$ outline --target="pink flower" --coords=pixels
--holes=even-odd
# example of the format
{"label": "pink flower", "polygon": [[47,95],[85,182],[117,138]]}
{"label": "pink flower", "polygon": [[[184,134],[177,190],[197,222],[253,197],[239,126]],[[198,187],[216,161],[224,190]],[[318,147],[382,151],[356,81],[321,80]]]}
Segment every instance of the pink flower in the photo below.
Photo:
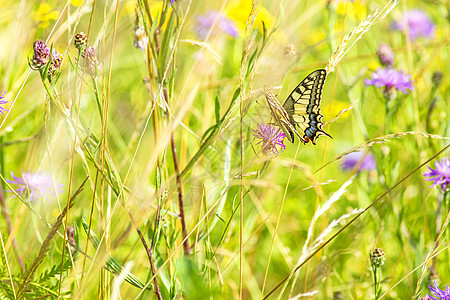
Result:
{"label": "pink flower", "polygon": [[435,163],[436,169],[433,169],[429,167],[427,168],[431,171],[430,172],[424,173],[423,176],[429,178],[426,178],[426,180],[435,182],[431,185],[431,187],[438,186],[444,191],[446,191],[448,187],[449,189],[450,187],[450,160],[446,158],[442,160],[441,161],[441,162],[436,161]]}
{"label": "pink flower", "polygon": [[[282,150],[286,148],[283,142],[284,137],[285,139],[285,134],[279,129],[272,125],[262,123],[257,125],[257,129],[253,130],[256,138],[261,140],[257,144],[262,143],[262,147],[261,151],[267,155],[277,155]],[[277,149],[277,146],[280,146],[280,150]]]}
{"label": "pink flower", "polygon": [[428,286],[433,295],[433,296],[426,295],[431,299],[436,300],[450,300],[450,288],[447,284],[445,291],[439,289],[435,281],[434,283],[434,287]]}
{"label": "pink flower", "polygon": [[413,88],[411,77],[411,75],[405,74],[394,69],[386,68],[380,68],[375,71],[377,72],[372,72],[372,79],[365,79],[365,85],[373,85],[379,88],[384,88],[383,92],[386,92],[390,90],[395,89],[407,94],[409,92],[406,90],[412,90]]}
{"label": "pink flower", "polygon": [[434,36],[434,32],[435,26],[426,13],[420,10],[416,9],[417,10],[411,10],[406,13],[399,21],[392,24],[391,26],[393,29],[400,30],[406,32],[407,27],[408,28],[410,40],[414,40],[421,36],[431,38]]}
{"label": "pink flower", "polygon": [[13,180],[6,180],[7,182],[18,186],[14,191],[18,194],[26,198],[27,201],[34,200],[36,203],[39,198],[46,198],[49,196],[53,196],[57,193],[61,193],[63,191],[61,189],[62,185],[58,184],[54,185],[52,179],[50,175],[38,172],[34,173],[29,172],[23,173],[21,177],[16,177],[12,171],[11,173]]}
{"label": "pink flower", "polygon": [[[3,100],[6,93],[6,91],[2,94],[0,94],[0,105],[6,104],[9,101]],[[3,114],[4,114],[5,111],[9,111],[8,110],[0,106],[0,113]]]}
{"label": "pink flower", "polygon": [[200,38],[205,39],[211,31],[211,35],[216,35],[222,32],[232,37],[236,37],[238,34],[236,27],[233,21],[229,19],[224,15],[216,11],[208,11],[205,15],[201,15],[197,17],[197,26],[196,30]]}

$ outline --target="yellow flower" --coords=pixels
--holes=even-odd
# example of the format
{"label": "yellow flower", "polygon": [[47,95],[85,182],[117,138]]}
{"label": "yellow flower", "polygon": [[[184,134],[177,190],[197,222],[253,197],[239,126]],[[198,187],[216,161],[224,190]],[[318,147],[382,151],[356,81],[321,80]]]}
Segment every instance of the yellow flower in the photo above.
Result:
{"label": "yellow flower", "polygon": [[71,0],[70,2],[72,6],[78,7],[82,5],[83,1],[84,0]]}
{"label": "yellow flower", "polygon": [[363,19],[367,16],[367,9],[365,5],[360,1],[356,0],[355,1],[343,0],[339,0],[338,2],[337,0],[336,12],[337,14],[344,15],[346,14],[351,20],[355,21],[359,21]]}
{"label": "yellow flower", "polygon": [[373,71],[374,71],[380,67],[380,64],[379,63],[375,61],[370,61],[372,62],[369,62],[368,66],[368,70]]}
{"label": "yellow flower", "polygon": [[56,20],[59,16],[59,11],[55,10],[52,10],[52,8],[48,3],[42,2],[41,2],[37,11],[35,12],[34,16],[34,20],[39,23],[39,28],[45,28],[49,26],[50,20]]}
{"label": "yellow flower", "polygon": [[320,51],[318,50],[328,49],[328,44],[323,41],[327,41],[327,37],[324,32],[323,30],[319,29],[320,30],[315,29],[311,29],[311,30],[310,34],[306,35],[305,40],[306,38],[307,45],[314,45],[314,51]]}
{"label": "yellow flower", "polygon": [[[252,5],[252,1],[246,0],[235,0],[230,4],[226,10],[227,17],[235,21],[239,32],[241,37],[245,31],[245,27],[251,10]],[[269,12],[268,10],[261,6],[259,6],[259,10],[255,20],[255,26],[258,26],[259,30],[262,31],[262,20],[265,24],[265,28],[270,28],[273,26],[275,19]]]}
{"label": "yellow flower", "polygon": [[[331,110],[331,105],[329,105],[323,109],[325,115],[329,116],[329,120],[326,121],[328,121],[332,119],[336,116],[343,110],[349,107],[350,105],[351,104],[335,99],[333,103],[333,106]],[[342,114],[337,121],[343,120],[347,118],[351,113],[351,111],[349,111]]]}

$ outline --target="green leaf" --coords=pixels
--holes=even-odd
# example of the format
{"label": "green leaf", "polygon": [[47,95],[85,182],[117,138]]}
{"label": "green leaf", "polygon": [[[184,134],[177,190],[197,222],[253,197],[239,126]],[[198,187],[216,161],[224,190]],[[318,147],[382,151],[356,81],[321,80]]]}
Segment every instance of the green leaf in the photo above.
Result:
{"label": "green leaf", "polygon": [[[145,286],[136,276],[128,271],[113,257],[108,257],[106,264],[105,269],[112,273],[116,275],[125,274],[125,281],[138,288],[143,289]],[[89,230],[89,226],[87,222],[82,218],[80,218],[83,228],[87,235],[89,231],[89,240],[97,250],[99,248],[100,242],[95,233],[91,230]],[[152,289],[152,285],[148,285],[146,289],[150,290]]]}
{"label": "green leaf", "polygon": [[167,26],[164,32],[162,42],[161,40],[160,47],[158,57],[158,72],[159,76],[163,76],[163,75],[165,71],[169,56],[171,53],[174,45],[173,44],[173,39],[175,35],[174,36],[175,29],[174,31],[175,18],[173,13],[171,13],[168,21]]}
{"label": "green leaf", "polygon": [[263,42],[262,40],[263,46],[266,42],[267,36],[267,29],[265,25],[264,21],[262,21],[263,33]]}
{"label": "green leaf", "polygon": [[220,104],[219,97],[216,93],[215,100],[215,111],[216,123],[219,123],[220,121]]}
{"label": "green leaf", "polygon": [[248,78],[254,67],[255,61],[256,63],[256,58],[258,53],[258,49],[257,46],[255,50],[250,57],[248,64],[247,71],[245,75],[245,78]]}
{"label": "green leaf", "polygon": [[205,140],[209,133],[215,129],[218,125],[219,124],[215,124],[211,126],[210,126],[204,133],[201,139],[203,141]]}

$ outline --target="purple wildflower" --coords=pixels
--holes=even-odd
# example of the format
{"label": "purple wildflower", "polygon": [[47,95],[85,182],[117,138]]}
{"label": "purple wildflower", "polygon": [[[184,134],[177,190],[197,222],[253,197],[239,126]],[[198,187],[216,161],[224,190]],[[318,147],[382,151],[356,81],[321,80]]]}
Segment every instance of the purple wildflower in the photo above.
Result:
{"label": "purple wildflower", "polygon": [[425,179],[429,181],[434,181],[434,183],[430,186],[433,187],[437,185],[444,191],[446,191],[449,187],[450,189],[450,161],[447,157],[439,162],[436,159],[435,163],[436,169],[433,169],[429,167],[427,168],[431,171],[430,172],[424,173],[423,176],[428,178]]}
{"label": "purple wildflower", "polygon": [[[39,198],[45,198],[48,196],[55,195],[55,190],[51,176],[47,174],[36,172],[38,173],[33,173],[29,172],[23,173],[21,177],[16,177],[12,171],[11,173],[13,180],[5,180],[9,183],[17,185],[17,187],[14,191],[18,194],[26,198],[27,201],[34,200],[36,203]],[[56,184],[56,193],[62,193],[61,189],[62,185]]]}
{"label": "purple wildflower", "polygon": [[51,61],[48,70],[47,77],[50,82],[53,77],[57,72],[61,65],[61,56],[59,52],[54,49],[50,49],[44,41],[40,40],[36,40],[33,44],[33,57],[30,61],[30,67],[34,70],[41,70],[45,68],[47,64]]}
{"label": "purple wildflower", "polygon": [[2,105],[7,103],[9,101],[3,100],[5,95],[6,95],[6,91],[2,94],[0,94],[0,111],[1,114],[4,114],[5,111],[9,111],[8,110],[2,107],[1,106]]}
{"label": "purple wildflower", "polygon": [[445,291],[438,288],[438,286],[434,280],[434,287],[428,286],[433,296],[426,295],[431,299],[434,300],[450,300],[450,288],[447,284]]}
{"label": "purple wildflower", "polygon": [[44,41],[40,40],[36,40],[33,44],[33,57],[31,61],[30,67],[34,70],[38,70],[46,66],[47,64],[50,59],[50,49]]}
{"label": "purple wildflower", "polygon": [[377,53],[379,59],[381,64],[386,67],[390,68],[393,67],[395,60],[395,53],[394,53],[389,45],[384,43],[381,43],[378,48]]}
{"label": "purple wildflower", "polygon": [[376,72],[372,72],[372,79],[365,79],[365,85],[373,85],[379,88],[384,88],[382,92],[387,93],[395,89],[396,89],[406,94],[409,92],[406,90],[412,90],[413,88],[411,77],[411,75],[403,73],[394,69],[386,68],[377,68]]}
{"label": "purple wildflower", "polygon": [[347,155],[346,154],[344,161],[340,167],[344,170],[353,170],[357,165],[358,167],[358,171],[365,170],[366,170],[370,171],[375,169],[376,168],[376,164],[374,156],[370,153],[366,154],[363,152],[353,152]]}
{"label": "purple wildflower", "polygon": [[391,28],[402,31],[406,32],[407,27],[409,31],[409,36],[411,40],[414,40],[421,36],[429,38],[432,38],[434,35],[435,26],[426,13],[422,11],[417,9],[418,10],[411,10],[406,13],[399,21],[392,24]]}
{"label": "purple wildflower", "polygon": [[[257,125],[257,129],[254,129],[254,136],[258,139],[262,139],[257,144],[262,143],[262,147],[261,151],[267,155],[275,155],[279,154],[279,151],[283,150],[287,147],[283,144],[283,139],[285,138],[285,134],[278,129],[274,126],[269,124],[262,123]],[[277,146],[280,146],[280,150],[277,149]]]}
{"label": "purple wildflower", "polygon": [[196,30],[200,38],[205,39],[211,31],[211,35],[216,35],[220,33],[220,31],[232,37],[236,37],[238,34],[236,27],[233,21],[229,19],[224,15],[216,11],[208,11],[205,15],[201,15],[197,17],[197,26]]}

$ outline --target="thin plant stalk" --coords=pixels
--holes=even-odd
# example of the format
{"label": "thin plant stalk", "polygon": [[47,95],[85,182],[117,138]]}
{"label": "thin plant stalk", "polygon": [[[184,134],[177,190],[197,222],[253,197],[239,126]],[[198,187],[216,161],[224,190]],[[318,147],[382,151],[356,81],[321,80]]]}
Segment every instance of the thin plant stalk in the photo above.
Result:
{"label": "thin plant stalk", "polygon": [[378,271],[378,268],[372,266],[372,270],[374,283],[374,290],[375,300],[376,300],[380,299],[378,298],[381,293],[380,284],[380,279],[381,277]]}
{"label": "thin plant stalk", "polygon": [[[182,236],[184,241],[183,244],[184,252],[186,255],[190,254],[190,250],[189,243],[187,236],[187,232],[185,218],[184,210],[183,195],[181,179],[177,153],[174,135],[173,131],[170,138],[172,155],[175,173],[176,177],[176,181],[178,193],[178,199],[179,215],[182,228]],[[166,104],[169,105],[169,98],[168,94],[167,87],[163,87],[163,93]],[[169,118],[168,111],[167,109],[165,115],[167,121]]]}
{"label": "thin plant stalk", "polygon": [[[4,190],[1,184],[0,187],[0,201],[2,208],[3,214],[6,220],[7,226],[7,234],[11,234],[13,230],[12,226],[11,217],[10,217],[8,209],[6,205]],[[23,273],[25,272],[25,268],[23,260],[20,255],[17,243],[15,236],[12,237],[12,242],[15,254],[20,266]]]}

